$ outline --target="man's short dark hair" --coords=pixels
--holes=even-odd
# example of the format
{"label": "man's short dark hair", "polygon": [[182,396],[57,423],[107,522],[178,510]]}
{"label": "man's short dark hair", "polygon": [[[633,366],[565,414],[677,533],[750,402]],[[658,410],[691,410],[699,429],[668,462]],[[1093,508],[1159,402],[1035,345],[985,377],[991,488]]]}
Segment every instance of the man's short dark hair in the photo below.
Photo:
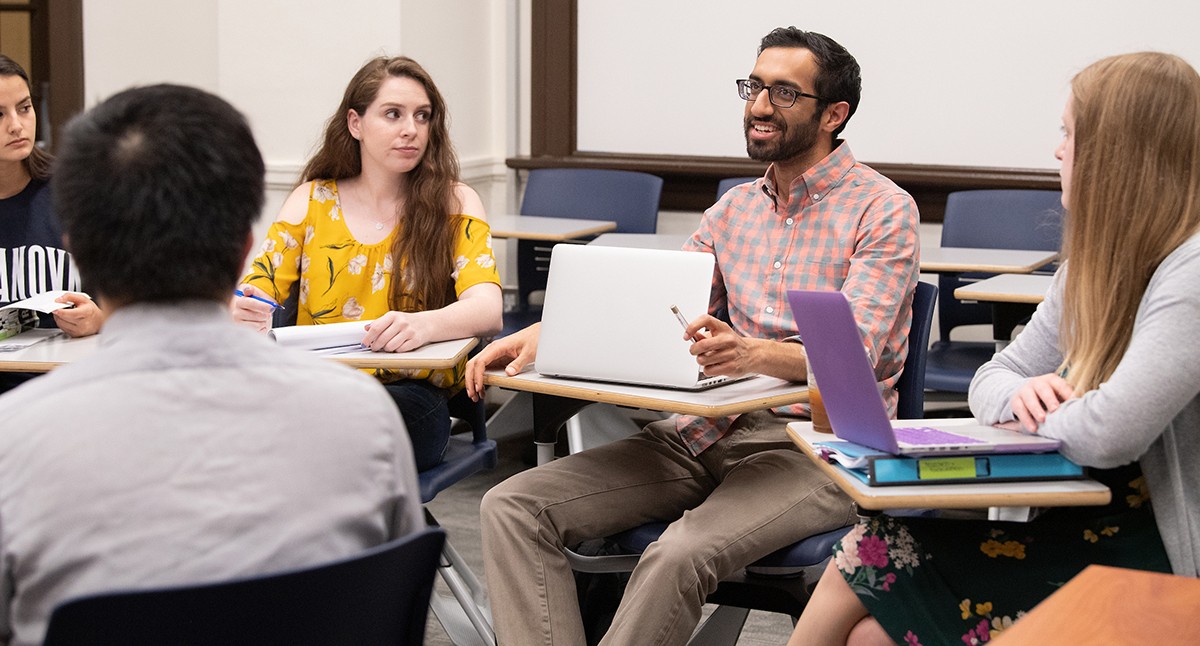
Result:
{"label": "man's short dark hair", "polygon": [[819,67],[814,94],[829,100],[820,103],[817,108],[822,111],[831,102],[848,102],[849,108],[848,115],[839,128],[832,133],[835,138],[840,134],[857,109],[861,96],[861,69],[855,58],[841,45],[832,39],[820,33],[803,31],[793,26],[775,28],[761,40],[758,54],[771,47],[789,47],[806,49],[811,52]]}
{"label": "man's short dark hair", "polygon": [[103,298],[123,303],[191,299],[226,299],[231,295],[243,266],[249,234],[262,209],[264,196],[264,163],[245,118],[226,101],[199,89],[165,84],[122,91],[72,121],[67,127],[52,182],[54,200],[67,237],[67,244],[89,290]]}

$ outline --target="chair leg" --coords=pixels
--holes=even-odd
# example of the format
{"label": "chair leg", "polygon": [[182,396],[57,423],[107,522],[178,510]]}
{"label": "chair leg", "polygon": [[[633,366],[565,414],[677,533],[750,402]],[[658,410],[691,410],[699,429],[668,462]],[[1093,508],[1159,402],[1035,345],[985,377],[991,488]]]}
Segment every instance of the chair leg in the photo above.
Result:
{"label": "chair leg", "polygon": [[[484,587],[452,544],[448,540],[444,545],[438,569],[438,573],[453,596],[453,600],[436,592],[431,595],[430,606],[433,613],[455,646],[496,646],[496,639],[491,623],[491,615]],[[426,509],[426,520],[431,525],[437,525],[436,519]]]}
{"label": "chair leg", "polygon": [[[640,426],[632,421],[627,410],[608,404],[594,404],[583,409],[566,423],[565,428],[567,433],[569,450],[572,454],[626,437],[640,430]],[[655,415],[648,411],[644,412],[649,416]],[[583,429],[586,424],[586,435]]]}
{"label": "chair leg", "polygon": [[442,560],[438,569],[439,574],[451,592],[455,601],[436,593],[431,596],[431,609],[455,646],[495,646],[496,640],[491,624],[491,618],[482,586],[471,570],[467,567],[455,549],[447,542],[442,553]]}

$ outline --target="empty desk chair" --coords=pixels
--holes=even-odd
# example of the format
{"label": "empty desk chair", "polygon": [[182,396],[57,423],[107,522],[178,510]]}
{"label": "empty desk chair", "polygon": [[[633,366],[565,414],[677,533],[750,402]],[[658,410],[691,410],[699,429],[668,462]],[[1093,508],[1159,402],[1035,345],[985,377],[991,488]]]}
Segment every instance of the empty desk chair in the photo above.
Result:
{"label": "empty desk chair", "polygon": [[126,644],[173,644],[205,646],[337,644],[422,645],[434,573],[445,536],[441,529],[430,528],[370,549],[359,555],[323,565],[225,582],[100,594],[68,600],[53,610],[44,644],[51,646],[92,646]]}
{"label": "empty desk chair", "polygon": [[[521,215],[615,221],[618,233],[656,233],[658,212],[663,181],[660,177],[640,172],[592,169],[537,169],[529,172],[520,211]],[[540,320],[540,313],[529,306],[529,294],[545,289],[552,243],[520,239],[517,256],[518,278],[518,311],[505,316],[505,335]]]}
{"label": "empty desk chair", "polygon": [[724,194],[733,187],[746,183],[752,182],[760,178],[758,177],[733,177],[721,179],[718,183],[717,196],[716,195],[718,202]]}
{"label": "empty desk chair", "polygon": [[[948,196],[940,245],[946,247],[1058,250],[1061,244],[1062,220],[1061,192],[1036,190],[980,190],[954,192]],[[989,274],[941,274],[939,278],[939,338],[930,349],[926,369],[926,387],[931,390],[965,393],[976,370],[995,353],[995,343],[952,341],[951,336],[953,328],[964,325],[991,324],[991,309],[987,305],[960,302],[953,296],[956,288],[984,277]]]}

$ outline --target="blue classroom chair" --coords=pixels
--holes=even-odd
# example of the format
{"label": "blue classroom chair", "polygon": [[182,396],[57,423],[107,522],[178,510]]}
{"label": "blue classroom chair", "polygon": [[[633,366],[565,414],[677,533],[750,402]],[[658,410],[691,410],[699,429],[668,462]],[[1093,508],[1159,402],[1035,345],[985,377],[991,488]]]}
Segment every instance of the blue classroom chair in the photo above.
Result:
{"label": "blue classroom chair", "polygon": [[[618,233],[656,233],[658,212],[663,180],[659,177],[641,172],[597,169],[536,169],[529,172],[520,211],[521,215],[616,221]],[[540,320],[540,311],[530,306],[529,295],[545,289],[552,243],[532,240],[519,240],[517,244],[518,294],[518,309],[505,315],[504,328],[501,336],[514,332]]]}
{"label": "blue classroom chair", "polygon": [[[952,192],[947,200],[940,246],[954,247],[1005,249],[1059,250],[1061,242],[1063,210],[1061,204],[1061,191],[1025,190],[978,190]],[[952,331],[959,326],[992,323],[991,308],[984,304],[961,302],[954,297],[954,289],[991,275],[987,274],[941,274],[938,278],[940,291],[938,303],[939,339],[932,345],[927,361],[926,386],[931,390],[965,394],[976,370],[994,355],[995,343],[956,341],[951,339]]]}
{"label": "blue classroom chair", "polygon": [[428,528],[344,559],[311,567],[223,582],[104,593],[64,601],[52,612],[44,645],[95,646],[125,644],[185,644],[193,646],[229,646],[271,644],[363,644],[422,645],[434,573],[445,537],[443,529]]}

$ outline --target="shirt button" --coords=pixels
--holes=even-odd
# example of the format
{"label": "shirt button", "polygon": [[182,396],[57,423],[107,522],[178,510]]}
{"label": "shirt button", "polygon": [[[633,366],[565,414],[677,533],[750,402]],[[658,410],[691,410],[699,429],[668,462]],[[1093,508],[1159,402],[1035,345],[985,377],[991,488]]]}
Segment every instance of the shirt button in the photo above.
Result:
{"label": "shirt button", "polygon": [[814,201],[818,201],[821,199],[821,195],[819,194],[814,194],[811,196]]}
{"label": "shirt button", "polygon": [[774,312],[774,308],[770,306],[767,306],[765,309],[766,313],[770,314]]}
{"label": "shirt button", "polygon": [[785,221],[787,225],[792,225],[794,222],[793,218],[788,217]]}
{"label": "shirt button", "polygon": [[781,262],[777,261],[776,261],[773,266],[777,269],[781,268],[782,264]]}

